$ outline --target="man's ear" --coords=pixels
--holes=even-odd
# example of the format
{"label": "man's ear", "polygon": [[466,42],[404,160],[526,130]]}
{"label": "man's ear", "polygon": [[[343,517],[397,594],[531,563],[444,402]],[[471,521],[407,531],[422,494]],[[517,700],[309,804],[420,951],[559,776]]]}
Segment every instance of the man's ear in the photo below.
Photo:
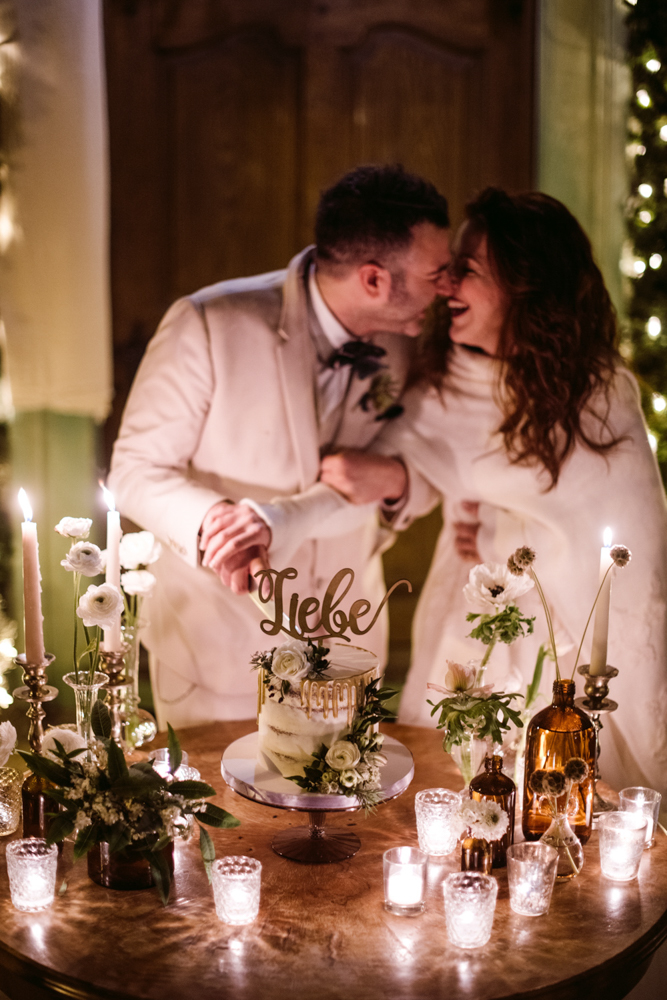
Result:
{"label": "man's ear", "polygon": [[358,278],[365,294],[376,303],[385,302],[389,297],[391,289],[391,276],[388,270],[374,263],[362,264],[358,269]]}

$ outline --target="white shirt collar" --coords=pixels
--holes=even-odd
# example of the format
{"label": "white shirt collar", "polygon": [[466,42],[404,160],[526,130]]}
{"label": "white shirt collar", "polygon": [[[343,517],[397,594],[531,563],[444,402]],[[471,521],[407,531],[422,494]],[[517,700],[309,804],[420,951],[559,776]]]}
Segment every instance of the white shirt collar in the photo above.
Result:
{"label": "white shirt collar", "polygon": [[353,339],[352,335],[345,328],[330,310],[323,298],[316,279],[316,265],[312,261],[309,272],[308,285],[311,304],[322,331],[334,350],[338,350],[346,343]]}

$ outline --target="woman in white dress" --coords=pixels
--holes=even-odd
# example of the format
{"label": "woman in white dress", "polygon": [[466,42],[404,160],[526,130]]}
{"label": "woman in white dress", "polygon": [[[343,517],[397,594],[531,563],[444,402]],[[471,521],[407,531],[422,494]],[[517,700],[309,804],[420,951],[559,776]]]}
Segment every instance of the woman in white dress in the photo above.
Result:
{"label": "woman in white dress", "polygon": [[[405,414],[386,429],[371,455],[350,451],[324,459],[322,479],[357,503],[380,499],[405,502],[393,523],[399,529],[443,499],[445,523],[418,607],[413,630],[413,660],[402,699],[400,722],[433,726],[426,683],[443,684],[447,660],[462,662],[482,655],[484,647],[470,638],[462,589],[475,561],[504,563],[517,546],[528,545],[537,552],[536,569],[552,611],[560,647],[571,651],[558,656],[563,676],[568,676],[597,589],[603,529],[611,527],[614,541],[631,548],[631,565],[614,573],[607,662],[620,670],[609,692],[620,708],[604,719],[602,768],[605,778],[617,786],[646,785],[667,793],[667,520],[664,494],[640,409],[638,387],[617,352],[615,315],[588,240],[564,205],[543,194],[509,195],[491,188],[468,206],[468,218],[460,234],[448,302],[452,323],[430,356],[426,392],[423,381],[405,397]],[[535,635],[494,649],[485,680],[500,689],[524,692],[532,676],[539,644],[548,642],[545,620],[534,591],[519,600],[522,610],[536,615]],[[579,663],[588,663],[592,632],[589,628]],[[551,678],[546,670],[542,690],[548,697]]]}

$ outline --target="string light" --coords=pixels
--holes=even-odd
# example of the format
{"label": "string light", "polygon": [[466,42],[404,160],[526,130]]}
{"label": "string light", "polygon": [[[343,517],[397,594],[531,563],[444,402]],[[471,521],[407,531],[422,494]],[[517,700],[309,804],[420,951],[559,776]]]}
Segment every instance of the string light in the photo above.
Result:
{"label": "string light", "polygon": [[634,271],[637,276],[641,276],[645,272],[646,268],[646,263],[642,260],[638,259],[634,261]]}
{"label": "string light", "polygon": [[661,62],[654,58],[650,58],[646,63],[646,67],[650,72],[654,73],[659,71],[661,67]]}
{"label": "string light", "polygon": [[638,190],[639,194],[644,198],[649,198],[653,192],[653,188],[650,184],[646,183],[639,184]]}
{"label": "string light", "polygon": [[650,96],[646,90],[642,88],[636,92],[636,97],[637,101],[642,107],[647,108],[651,106],[651,100]]}
{"label": "string light", "polygon": [[652,432],[648,431],[647,434],[650,447],[654,454],[657,453],[658,446],[658,442],[656,436]]}
{"label": "string light", "polygon": [[[646,210],[643,210],[638,213],[639,220],[645,224],[649,224],[652,221],[653,217],[650,211]],[[645,270],[645,264],[641,271]]]}
{"label": "string light", "polygon": [[659,131],[659,136],[662,141],[667,142],[667,124],[661,127]]}
{"label": "string light", "polygon": [[655,270],[659,269],[662,263],[662,255],[658,253],[650,255],[649,262],[649,266]]}
{"label": "string light", "polygon": [[661,332],[662,327],[661,320],[656,316],[651,316],[646,324],[646,331],[648,336],[652,339],[658,338]]}
{"label": "string light", "polygon": [[653,408],[656,413],[660,413],[664,411],[667,407],[667,401],[663,395],[659,393],[653,393],[652,398],[652,404]]}

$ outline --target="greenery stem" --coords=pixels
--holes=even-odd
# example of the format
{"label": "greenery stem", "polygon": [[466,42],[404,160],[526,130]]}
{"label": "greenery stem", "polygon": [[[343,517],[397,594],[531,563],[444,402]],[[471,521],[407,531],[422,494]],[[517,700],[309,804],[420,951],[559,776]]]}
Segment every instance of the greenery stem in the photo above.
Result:
{"label": "greenery stem", "polygon": [[[482,671],[486,666],[490,658],[492,652],[498,638],[494,635],[491,641],[487,646],[485,653],[481,661],[480,666],[480,671]],[[476,683],[481,683],[481,678],[478,672]]]}
{"label": "greenery stem", "polygon": [[559,682],[561,679],[557,655],[553,625],[549,609],[543,590],[536,574],[531,567],[528,571],[535,584],[545,613],[556,670],[556,678]]}
{"label": "greenery stem", "polygon": [[79,684],[77,650],[78,628],[78,621],[77,610],[79,598],[80,580],[80,575],[75,572],[73,575],[74,601],[74,625],[73,648],[73,659],[76,683]]}
{"label": "greenery stem", "polygon": [[583,644],[587,631],[589,625],[605,582],[614,565],[613,561],[607,569],[601,582],[586,623],[578,649],[571,678],[573,680],[579,660]]}

